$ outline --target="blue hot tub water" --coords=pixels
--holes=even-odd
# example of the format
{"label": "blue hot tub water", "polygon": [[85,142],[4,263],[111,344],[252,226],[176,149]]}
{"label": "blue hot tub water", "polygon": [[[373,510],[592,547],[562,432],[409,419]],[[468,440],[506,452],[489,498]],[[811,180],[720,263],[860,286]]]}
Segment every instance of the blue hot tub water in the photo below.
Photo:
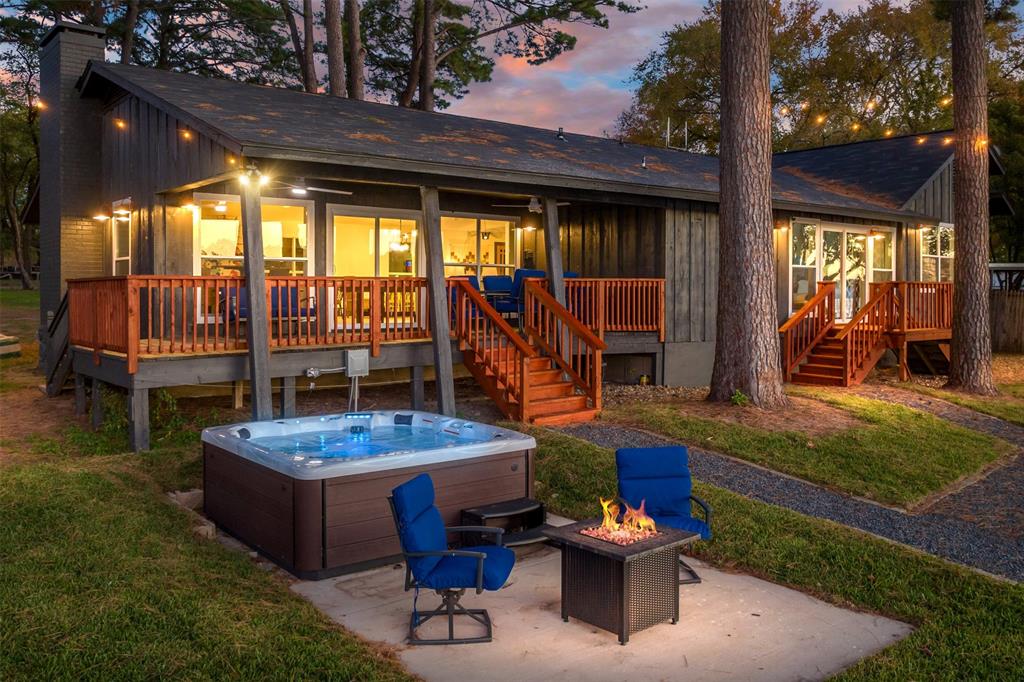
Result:
{"label": "blue hot tub water", "polygon": [[378,426],[361,430],[328,430],[304,432],[286,435],[252,438],[249,442],[252,446],[286,455],[312,457],[320,459],[373,457],[406,452],[456,447],[471,442],[487,440],[489,436],[477,439],[467,438],[466,434],[453,434],[448,432],[410,426]]}

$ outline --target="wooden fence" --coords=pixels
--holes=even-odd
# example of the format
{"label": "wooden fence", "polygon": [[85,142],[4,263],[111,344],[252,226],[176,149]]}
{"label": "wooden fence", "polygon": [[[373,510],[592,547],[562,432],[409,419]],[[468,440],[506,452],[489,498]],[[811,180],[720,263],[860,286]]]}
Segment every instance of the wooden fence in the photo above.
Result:
{"label": "wooden fence", "polygon": [[990,320],[993,352],[1017,353],[1024,353],[1024,291],[992,290],[990,294]]}

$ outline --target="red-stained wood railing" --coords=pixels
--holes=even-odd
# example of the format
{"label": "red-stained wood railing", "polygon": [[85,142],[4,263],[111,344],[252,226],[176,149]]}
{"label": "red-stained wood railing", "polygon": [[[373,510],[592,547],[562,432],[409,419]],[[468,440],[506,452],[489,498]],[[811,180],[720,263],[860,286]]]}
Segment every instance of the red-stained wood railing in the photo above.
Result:
{"label": "red-stained wood railing", "polygon": [[566,306],[567,310],[602,339],[606,332],[656,332],[661,342],[665,340],[665,280],[660,278],[572,278],[565,280]]}
{"label": "red-stained wood railing", "polygon": [[538,356],[537,351],[524,340],[494,308],[489,305],[479,291],[466,278],[450,278],[448,282],[448,299],[451,309],[451,331],[463,351],[464,362],[478,382],[508,417],[522,421],[529,419],[529,360]]}
{"label": "red-stained wood railing", "polygon": [[910,282],[902,281],[897,283],[895,303],[897,318],[897,330],[903,332],[922,330],[952,329],[953,282]]}
{"label": "red-stained wood railing", "polygon": [[601,409],[602,381],[602,353],[607,345],[580,320],[561,304],[536,280],[526,280],[524,287],[525,322],[524,328],[532,343],[542,349],[588,398],[593,409]]}
{"label": "red-stained wood railing", "polygon": [[[124,276],[69,281],[69,343],[79,346],[126,354],[129,374],[136,372],[138,355],[168,355],[246,350],[246,327],[248,321],[248,291],[243,277],[183,276]],[[376,356],[382,343],[430,339],[425,278],[269,277],[266,290],[271,348],[366,344]]]}
{"label": "red-stained wood railing", "polygon": [[793,373],[800,363],[835,325],[835,283],[830,281],[818,282],[817,292],[778,330],[782,336],[783,369],[786,381],[791,381]]}
{"label": "red-stained wood railing", "polygon": [[876,283],[871,289],[871,298],[854,316],[835,337],[843,344],[844,366],[844,385],[857,384],[863,376],[874,365],[870,360],[872,356],[877,356],[886,343],[886,336],[895,326],[895,282]]}

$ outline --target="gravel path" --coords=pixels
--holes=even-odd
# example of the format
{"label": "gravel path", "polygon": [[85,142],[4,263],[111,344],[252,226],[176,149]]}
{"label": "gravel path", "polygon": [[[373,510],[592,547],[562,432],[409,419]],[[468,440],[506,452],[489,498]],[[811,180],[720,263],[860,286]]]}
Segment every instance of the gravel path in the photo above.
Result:
{"label": "gravel path", "polygon": [[[1020,454],[1016,458],[991,472],[981,480],[966,487],[928,507],[928,513],[958,518],[1013,540],[1024,541],[1024,454]],[[967,428],[1003,439],[1024,451],[1024,427],[940,399],[893,387],[876,385],[862,385],[856,391],[867,397],[899,404],[922,411]]]}
{"label": "gravel path", "polygon": [[[715,453],[690,447],[690,466],[696,478],[765,502],[792,509],[801,513],[830,520],[884,537],[950,560],[1019,581],[1024,580],[1024,539],[1012,538],[965,519],[931,510],[927,514],[911,515],[834,492],[811,483],[792,478]],[[644,431],[602,423],[589,423],[560,429],[566,433],[608,448],[666,445],[673,441]]]}

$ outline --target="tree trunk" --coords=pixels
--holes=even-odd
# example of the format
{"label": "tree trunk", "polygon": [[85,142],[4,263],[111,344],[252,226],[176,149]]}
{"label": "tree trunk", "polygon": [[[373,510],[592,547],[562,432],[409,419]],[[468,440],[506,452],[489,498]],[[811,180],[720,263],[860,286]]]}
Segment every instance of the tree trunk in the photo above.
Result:
{"label": "tree trunk", "polygon": [[6,221],[11,228],[15,240],[14,249],[15,261],[20,273],[21,285],[23,290],[30,290],[35,288],[31,278],[31,262],[27,256],[28,252],[27,245],[24,235],[25,228],[18,210],[10,196],[4,198],[4,210],[6,214]]}
{"label": "tree trunk", "polygon": [[347,34],[348,72],[348,91],[350,99],[365,100],[365,49],[361,38],[360,9],[358,0],[345,0],[345,22]]}
{"label": "tree trunk", "polygon": [[727,401],[739,390],[757,406],[774,409],[785,405],[777,327],[771,203],[771,109],[769,75],[770,14],[768,0],[722,0],[722,27],[719,264],[716,346],[710,400]]}
{"label": "tree trunk", "polygon": [[325,21],[329,87],[330,95],[336,97],[345,97],[346,91],[345,62],[342,35],[342,21],[340,0],[325,0]]}
{"label": "tree trunk", "polygon": [[434,84],[436,72],[435,0],[423,0],[422,58],[421,63],[419,90],[420,95],[419,102],[420,109],[427,111],[433,111],[435,103],[434,92]]}
{"label": "tree trunk", "polygon": [[314,59],[314,47],[315,43],[314,32],[314,18],[313,13],[312,0],[303,0],[303,10],[304,44],[302,58],[305,65],[306,80],[304,84],[304,89],[308,92],[313,93],[317,92],[318,88]]}
{"label": "tree trunk", "polygon": [[405,107],[412,107],[419,84],[422,58],[423,32],[423,0],[416,0],[413,9],[413,40],[409,70],[406,85],[399,98],[399,105]]}
{"label": "tree trunk", "polygon": [[989,194],[987,118],[987,56],[983,0],[961,0],[952,4],[952,75],[954,95],[954,127],[955,135],[953,192],[955,236],[954,295],[950,371],[948,387],[973,393],[989,395],[996,393],[992,378],[989,315],[989,222],[988,218]]}
{"label": "tree trunk", "polygon": [[300,76],[305,90],[309,91],[310,76],[304,54],[305,50],[302,38],[299,33],[294,13],[289,0],[279,0],[280,6],[288,27],[294,53],[299,66]]}
{"label": "tree trunk", "polygon": [[135,33],[139,16],[139,0],[128,0],[121,49],[121,64],[130,64],[131,62]]}

